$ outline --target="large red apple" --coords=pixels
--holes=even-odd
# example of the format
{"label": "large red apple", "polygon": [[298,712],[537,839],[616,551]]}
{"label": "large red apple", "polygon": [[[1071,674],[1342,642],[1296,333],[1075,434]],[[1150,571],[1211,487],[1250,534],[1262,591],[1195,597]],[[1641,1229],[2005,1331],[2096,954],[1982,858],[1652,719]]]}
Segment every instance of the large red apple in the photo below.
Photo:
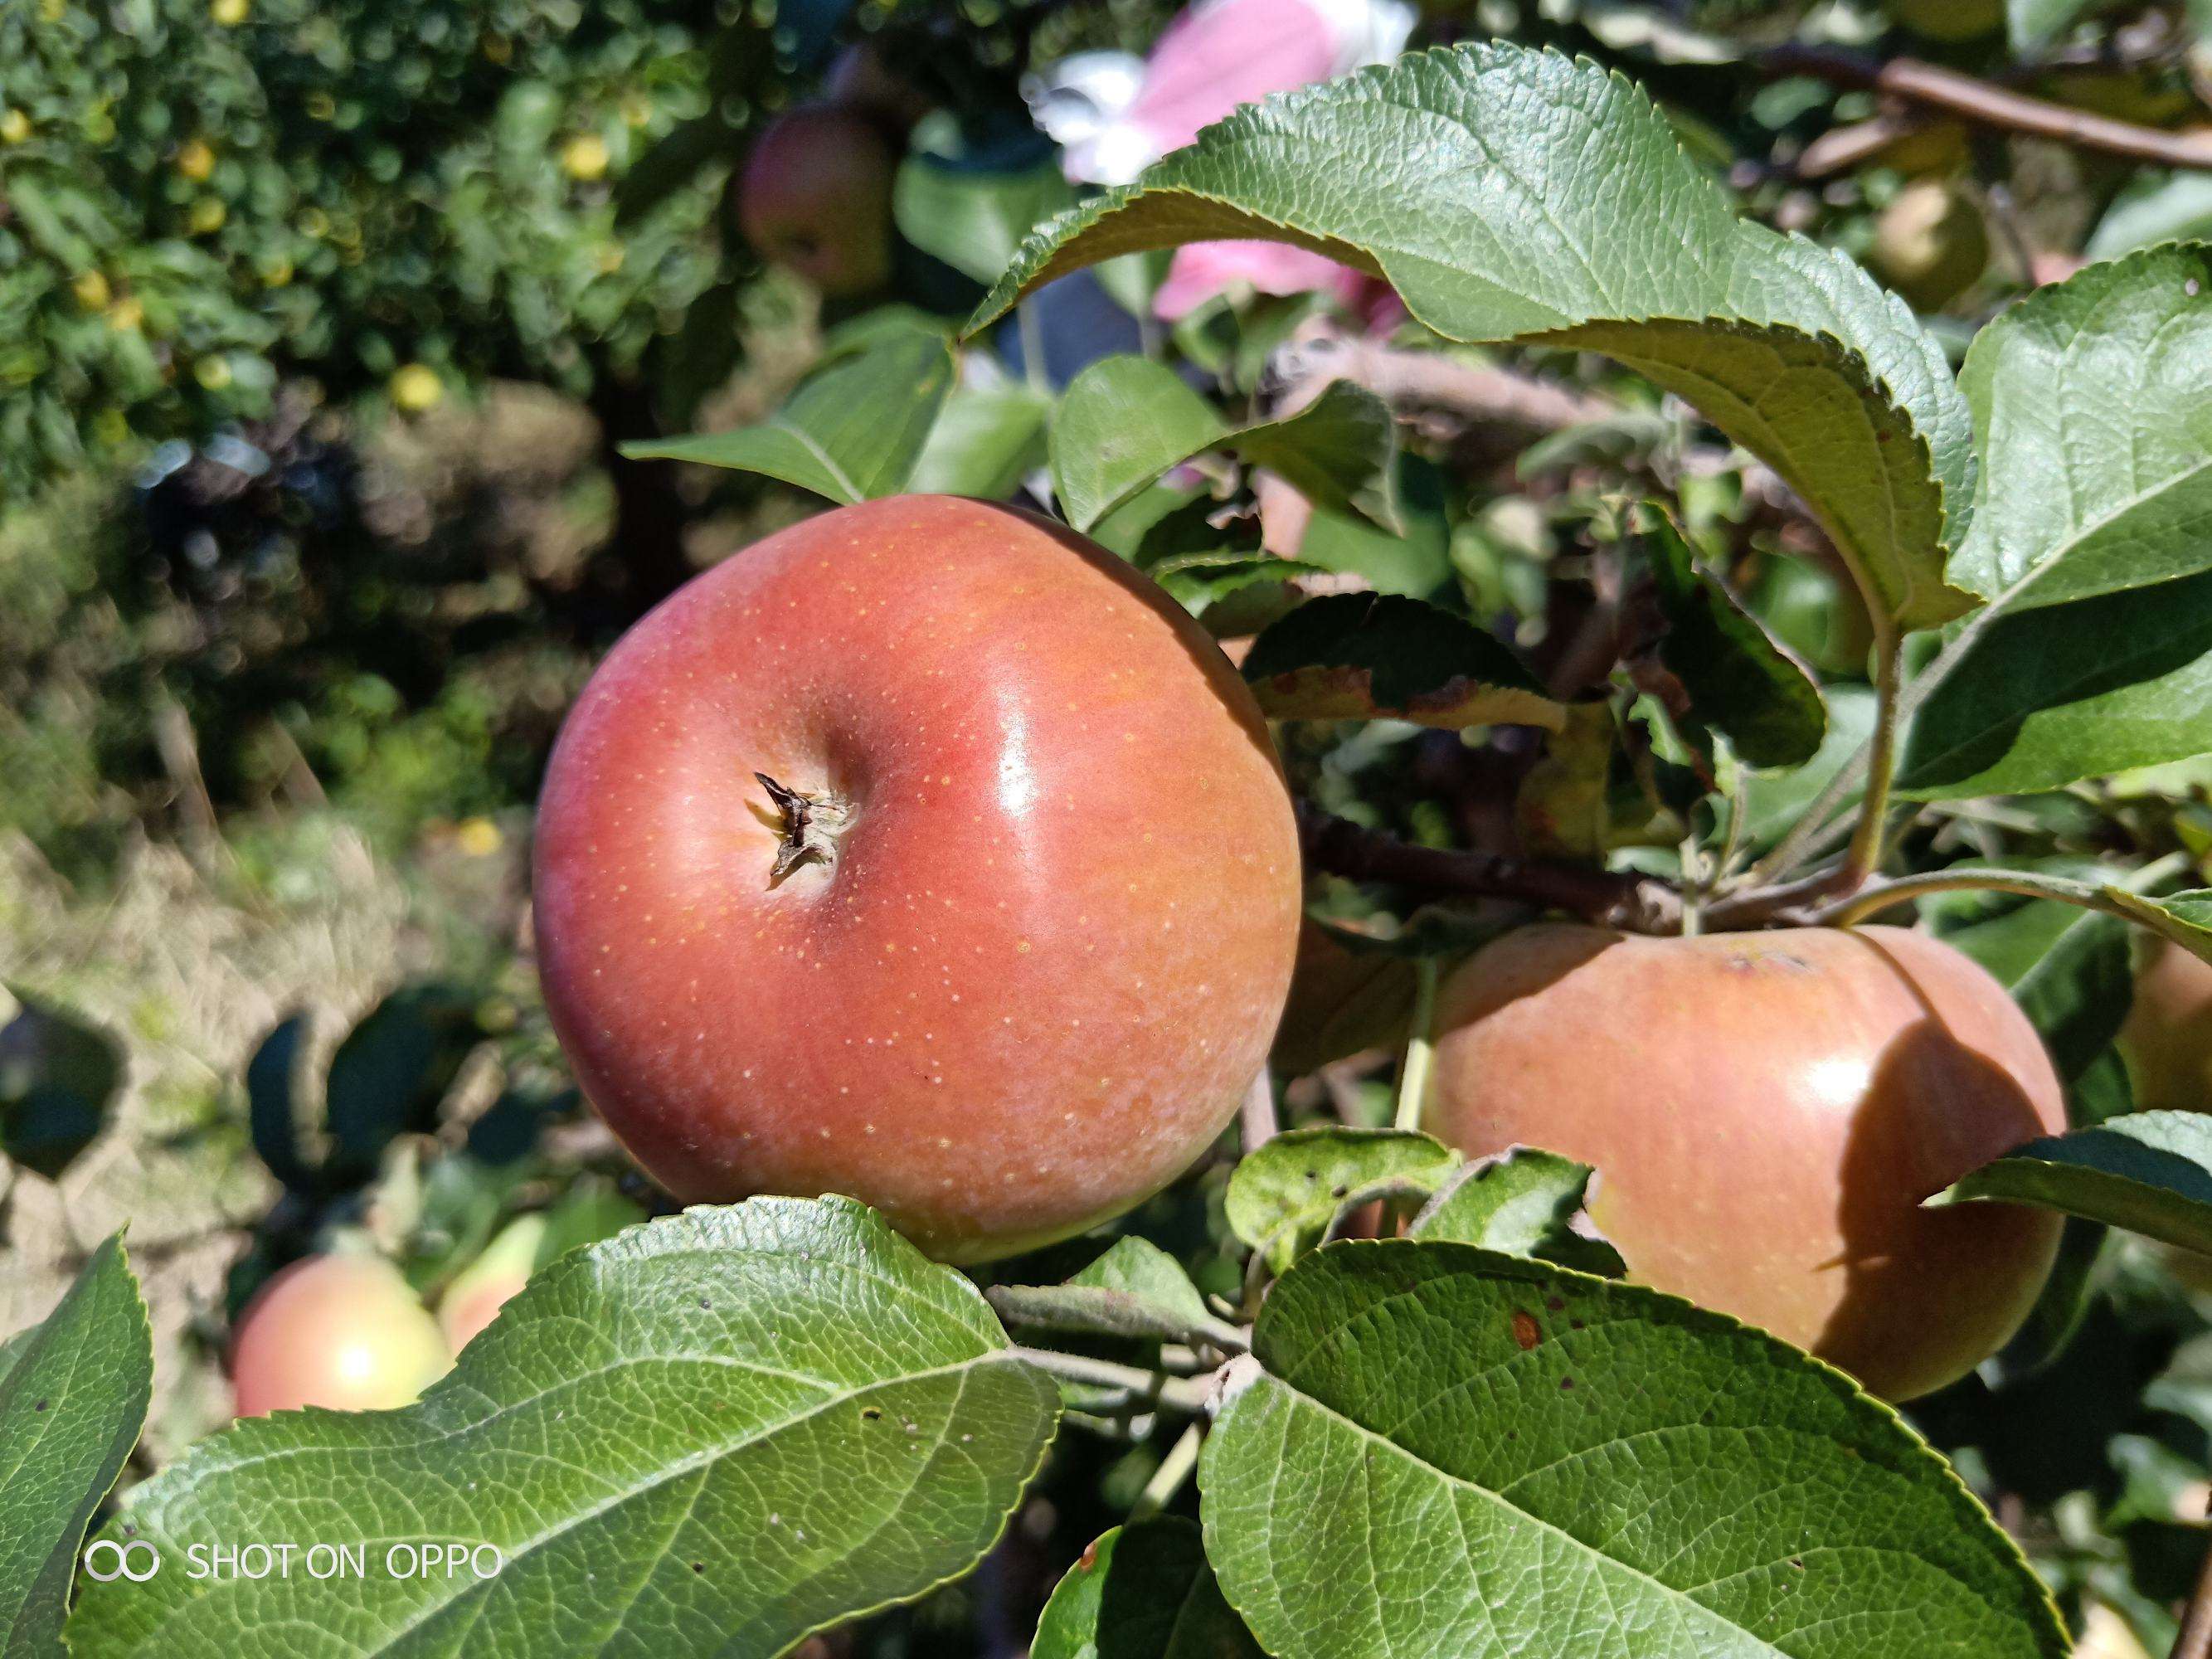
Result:
{"label": "large red apple", "polygon": [[944,1259],[982,1260],[1066,1236],[1126,1210],[1176,1176],[1221,1130],[1261,1063],[1285,997],[1299,923],[1300,859],[1290,805],[1261,713],[1225,659],[1188,616],[1130,567],[1058,524],[1013,508],[947,497],[902,497],[836,510],[770,537],[688,585],[621,641],[585,690],[556,744],[540,806],[535,878],[540,968],[554,1024],[586,1094],[642,1164],[684,1200],[836,1191],[868,1201]]}
{"label": "large red apple", "polygon": [[738,187],[739,218],[744,235],[763,258],[793,270],[826,296],[851,297],[884,288],[891,276],[892,196],[897,159],[880,125],[864,111],[828,103],[794,108],[770,123],[759,135],[747,159]]}
{"label": "large red apple", "polygon": [[409,1403],[452,1366],[452,1354],[436,1323],[397,1268],[380,1258],[332,1255],[307,1257],[283,1269],[259,1289],[240,1316],[234,1336],[230,1367],[239,1417],[312,1406],[350,1411],[391,1408]]}
{"label": "large red apple", "polygon": [[1431,1130],[1470,1156],[1540,1146],[1593,1164],[1600,1174],[1590,1215],[1641,1281],[1744,1319],[1849,1370],[1875,1392],[1902,1401],[1953,1382],[2001,1346],[2026,1316],[2049,1270],[2061,1224],[2056,1215],[2003,1205],[1923,1210],[1921,1200],[2025,1140],[2065,1127],[2060,1085],[2033,1030],[1999,984],[1951,946],[1910,931],[1879,927],[1654,939],[1565,925],[1518,931],[1477,953],[1440,990]]}

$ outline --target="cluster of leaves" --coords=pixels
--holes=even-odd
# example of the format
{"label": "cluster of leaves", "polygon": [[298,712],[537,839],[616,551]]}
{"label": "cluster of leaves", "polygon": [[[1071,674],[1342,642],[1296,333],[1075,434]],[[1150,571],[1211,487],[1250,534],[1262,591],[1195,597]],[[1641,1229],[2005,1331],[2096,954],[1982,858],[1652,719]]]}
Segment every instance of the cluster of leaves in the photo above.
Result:
{"label": "cluster of leaves", "polygon": [[391,386],[407,402],[435,398],[443,377],[498,372],[587,391],[597,374],[634,364],[726,275],[712,179],[666,193],[618,226],[614,180],[659,137],[713,105],[709,43],[775,61],[753,26],[719,28],[711,7],[642,3],[580,8],[538,0],[336,6],[299,0],[137,0],[117,9],[54,0],[0,16],[0,487],[16,494],[89,453],[131,453],[136,439],[204,435],[228,419],[265,412],[281,379],[305,374],[341,396]]}

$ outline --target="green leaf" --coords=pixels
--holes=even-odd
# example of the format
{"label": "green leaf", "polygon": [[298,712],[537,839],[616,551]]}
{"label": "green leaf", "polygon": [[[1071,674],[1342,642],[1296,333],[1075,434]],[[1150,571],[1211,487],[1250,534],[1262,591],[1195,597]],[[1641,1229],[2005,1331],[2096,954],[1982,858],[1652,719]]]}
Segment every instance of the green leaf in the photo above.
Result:
{"label": "green leaf", "polygon": [[[858,1203],[766,1198],[662,1219],[564,1257],[538,1274],[417,1405],[354,1415],[310,1411],[244,1422],[199,1446],[139,1488],[122,1523],[161,1551],[165,1569],[147,1583],[89,1586],[70,1626],[79,1653],[233,1659],[260,1632],[325,1632],[349,1655],[567,1650],[580,1639],[594,1652],[773,1654],[844,1616],[912,1598],[970,1568],[993,1542],[1038,1464],[1059,1413],[1055,1385],[1013,1354],[976,1289],[953,1270],[933,1264]],[[368,1577],[196,1580],[184,1568],[191,1546],[287,1541],[364,1545]],[[493,1546],[503,1563],[494,1576],[388,1577],[382,1563],[393,1545]]]}
{"label": "green leaf", "polygon": [[99,1136],[122,1080],[123,1062],[117,1047],[105,1033],[54,1006],[1,987],[0,1006],[12,999],[15,1012],[0,1025],[0,1152],[8,1160],[54,1180]]}
{"label": "green leaf", "polygon": [[1656,598],[1668,626],[1657,647],[1662,662],[1686,691],[1695,719],[1725,733],[1741,759],[1754,768],[1794,767],[1808,762],[1819,751],[1828,721],[1819,688],[1806,671],[1773,641],[1718,578],[1698,567],[1688,544],[1662,513],[1650,514],[1647,544]]}
{"label": "green leaf", "polygon": [[1838,1659],[1945,1653],[1991,1659],[2056,1659],[2069,1644],[2047,1592],[1943,1460],[1844,1376],[1756,1330],[1667,1296],[1459,1244],[1393,1240],[1336,1244],[1305,1259],[1277,1283],[1260,1311],[1251,1360],[1239,1362],[1200,1465],[1206,1545],[1225,1595],[1267,1650],[1285,1659],[1362,1659],[1401,1653],[1496,1659],[1536,1654],[1634,1659]]}
{"label": "green leaf", "polygon": [[969,325],[981,326],[1033,287],[1102,258],[1216,237],[1290,241],[1389,279],[1419,321],[1454,341],[1530,341],[1604,352],[1686,398],[1786,479],[1818,516],[1876,609],[1908,627],[1935,626],[1969,605],[1942,580],[1943,551],[1966,520],[1974,467],[1969,420],[1939,350],[1905,307],[1843,257],[1737,218],[1732,202],[1686,158],[1668,123],[1626,81],[1553,52],[1496,44],[1423,53],[1240,110],[1125,186],[1086,202],[1034,234]]}
{"label": "green leaf", "polygon": [[1621,1277],[1627,1269],[1611,1244],[1575,1231],[1574,1221],[1584,1209],[1594,1170],[1589,1166],[1540,1149],[1516,1147],[1500,1158],[1475,1161],[1456,1170],[1409,1224],[1407,1237],[1470,1244],[1505,1254],[1533,1257],[1607,1278]]}
{"label": "green leaf", "polygon": [[1141,356],[1107,357],[1085,369],[1068,387],[1052,428],[1051,464],[1056,494],[1069,523],[1085,532],[1132,501],[1174,468],[1217,447],[1234,452],[1249,464],[1272,470],[1317,505],[1334,511],[1355,507],[1388,527],[1397,525],[1395,420],[1375,393],[1346,381],[1334,382],[1306,408],[1279,420],[1233,430],[1212,404],[1167,367]]}
{"label": "green leaf", "polygon": [[1899,782],[1923,799],[2033,791],[2212,750],[2212,404],[2201,392],[2212,376],[2212,249],[2166,246],[2085,270],[2066,283],[2041,289],[1997,318],[1974,340],[1960,378],[1982,438],[1983,481],[1973,530],[1950,564],[1952,580],[1988,599],[1947,678],[1928,696],[1906,734]]}
{"label": "green leaf", "polygon": [[1225,1216],[1233,1232],[1279,1273],[1321,1239],[1337,1213],[1382,1196],[1407,1193],[1433,1194],[1461,1161],[1460,1155],[1426,1134],[1395,1129],[1364,1129],[1330,1127],[1288,1131],[1268,1140],[1242,1159],[1231,1174],[1225,1195]]}
{"label": "green leaf", "polygon": [[1327,574],[1318,567],[1304,562],[1226,549],[1175,555],[1145,567],[1148,574],[1194,615],[1200,615],[1215,603],[1244,589],[1265,583],[1285,583],[1304,576]]}
{"label": "green leaf", "polygon": [[1347,380],[1335,380],[1305,407],[1280,419],[1243,428],[1224,443],[1249,465],[1270,470],[1290,484],[1317,508],[1335,512],[1354,509],[1394,534],[1401,527],[1397,498],[1398,426],[1389,407],[1374,392]]}
{"label": "green leaf", "polygon": [[1266,713],[1280,719],[1358,720],[1387,716],[1449,729],[1493,722],[1560,728],[1565,712],[1509,647],[1474,623],[1423,601],[1396,595],[1356,594],[1328,595],[1308,602],[1261,631],[1243,668]]}
{"label": "green leaf", "polygon": [[301,1146],[298,1086],[302,1050],[309,1034],[309,1021],[304,1014],[293,1014],[272,1029],[248,1060],[245,1078],[251,1141],[264,1165],[286,1188],[302,1191],[314,1185],[314,1173]]}
{"label": "green leaf", "polygon": [[1110,1529],[1095,1541],[1055,1588],[1040,1619],[1029,1659],[1262,1659],[1261,1650],[1224,1600],[1206,1559],[1200,1528],[1182,1517],[1160,1516]]}
{"label": "green leaf", "polygon": [[2014,54],[2027,58],[2047,46],[2057,35],[2084,15],[2102,3],[2102,0],[2007,0],[2006,9],[2008,42]]}
{"label": "green leaf", "polygon": [[1085,369],[1069,386],[1052,426],[1049,459],[1055,493],[1066,518],[1077,530],[1085,532],[1174,467],[1218,443],[1229,427],[1212,404],[1165,365],[1136,356],[1107,357]]}
{"label": "green leaf", "polygon": [[2212,890],[2197,890],[2151,898],[2121,886],[2107,884],[2101,892],[2136,922],[2212,963]]}
{"label": "green leaf", "polygon": [[1036,1328],[1182,1342],[1219,1327],[1189,1276],[1174,1257],[1144,1238],[1129,1236],[1117,1240],[1104,1254],[1065,1284],[1058,1286],[992,1286],[985,1292],[994,1309],[1009,1323]]}
{"label": "green leaf", "polygon": [[11,1659],[59,1659],[62,1628],[84,1530],[138,1439],[149,1402],[153,1360],[148,1315],[118,1235],[98,1248],[51,1316],[0,1349],[0,1654]]}
{"label": "green leaf", "polygon": [[1074,191],[1054,158],[1035,167],[1011,172],[949,165],[945,160],[922,153],[908,157],[900,167],[894,186],[893,214],[901,234],[915,246],[978,283],[990,283],[1002,272],[1030,229],[1073,203]]}
{"label": "green leaf", "polygon": [[902,493],[955,380],[950,343],[940,335],[902,328],[854,354],[835,358],[805,380],[781,409],[763,422],[739,429],[623,447],[630,459],[665,459],[763,474],[845,504]]}
{"label": "green leaf", "polygon": [[2134,976],[2130,931],[2125,923],[2109,915],[2075,909],[2070,923],[2037,963],[2011,987],[2014,1000],[2036,1028],[2060,1078],[2069,1089],[2112,1047],[2132,1004]]}
{"label": "green leaf", "polygon": [[1993,1200],[2032,1205],[2123,1229],[2197,1252],[2212,1255],[2212,1115],[2186,1111],[2160,1110],[2125,1115],[2060,1136],[2036,1139],[1967,1175],[1927,1202],[1930,1206]]}
{"label": "green leaf", "polygon": [[1861,750],[1873,732],[1878,701],[1869,687],[1844,684],[1824,689],[1829,725],[1819,751],[1804,765],[1787,771],[1745,780],[1744,789],[1747,838],[1750,845],[1762,848],[1779,840],[1823,793],[1837,774]]}
{"label": "green leaf", "polygon": [[1297,557],[1326,571],[1355,575],[1379,592],[1422,598],[1433,594],[1451,579],[1451,526],[1447,507],[1445,478],[1438,467],[1421,456],[1401,452],[1395,472],[1398,531],[1387,530],[1361,514],[1316,506],[1296,550]]}
{"label": "green leaf", "polygon": [[2084,247],[2088,258],[2097,260],[2109,259],[2160,242],[2212,240],[2212,176],[2200,172],[2186,171],[2144,177],[2142,187],[2124,189],[2102,218]]}
{"label": "green leaf", "polygon": [[954,387],[915,463],[905,487],[910,493],[959,495],[995,500],[1010,496],[1027,475],[1045,465],[1048,403],[1025,386],[1017,385],[987,388]]}

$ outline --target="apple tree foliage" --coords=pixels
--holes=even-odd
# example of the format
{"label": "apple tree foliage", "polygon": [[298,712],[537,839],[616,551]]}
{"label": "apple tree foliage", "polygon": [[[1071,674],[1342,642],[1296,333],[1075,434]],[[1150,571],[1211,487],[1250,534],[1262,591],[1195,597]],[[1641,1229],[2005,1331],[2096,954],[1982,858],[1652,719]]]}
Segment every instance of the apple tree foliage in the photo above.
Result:
{"label": "apple tree foliage", "polygon": [[[836,502],[931,488],[1032,487],[1224,631],[1256,631],[1243,672],[1291,742],[1311,721],[1541,733],[1516,810],[1585,875],[1717,925],[1854,921],[1911,900],[2012,989],[2057,1059],[2078,1127],[1975,1170],[1936,1201],[2033,1203],[2079,1220],[2043,1309],[1978,1387],[2051,1364],[2078,1326],[2106,1227],[2195,1251],[2212,1248],[2212,1144],[2195,1115],[2134,1111],[2111,1060],[2137,932],[2212,959],[2212,894],[2191,886],[2204,832],[2179,814],[2088,856],[1962,857],[1961,803],[2057,827],[2127,794],[2111,778],[2212,750],[2212,247],[2172,242],[2124,253],[2027,296],[1975,337],[1957,371],[1911,310],[1847,258],[1743,219],[1638,87],[1585,61],[1501,43],[1430,52],[1240,111],[1127,185],[1074,203],[1022,235],[964,334],[897,318],[851,331],[772,416],[651,453],[769,475]],[[1484,939],[1488,913],[1443,902],[1395,918],[1339,915],[1341,936],[1416,972],[1387,979],[1407,1050],[1398,1123],[1257,1133],[1217,1190],[1241,1283],[1200,1282],[1175,1254],[1128,1233],[1060,1283],[975,1285],[848,1200],[769,1198],[660,1218],[583,1245],[547,1267],[419,1403],[391,1413],[283,1414],[214,1437],[137,1486],[93,1536],[161,1563],[150,1579],[69,1581],[64,1563],[119,1466],[144,1389],[144,1316],[113,1246],[49,1322],[0,1354],[0,1555],[33,1565],[12,1605],[11,1648],[106,1656],[236,1655],[276,1628],[301,1653],[773,1653],[969,1573],[991,1551],[1060,1432],[1159,1437],[1162,1478],[1066,1574],[1035,1633],[1036,1655],[1620,1655],[1624,1659],[2059,1656],[2072,1642],[2049,1583],[1968,1484],[1993,1451],[1955,1460],[1843,1374],[1753,1328],[1650,1289],[1578,1220],[1591,1171],[1539,1150],[1475,1166],[1413,1130],[1437,964]],[[1091,368],[1058,393],[971,372],[996,330],[1053,278],[1110,262],[1120,283],[1164,249],[1236,237],[1321,252],[1394,291],[1421,350],[1464,360],[1489,347],[1607,357],[1767,469],[1833,552],[1866,623],[1868,684],[1823,689],[1719,570],[1688,473],[1592,507],[1585,530],[1650,616],[1649,651],[1592,690],[1544,674],[1484,597],[1510,582],[1455,540],[1462,580],[1343,582],[1366,548],[1417,549],[1435,507],[1405,428],[1376,390],[1339,377],[1293,409],[1257,407],[1220,316]],[[406,1577],[206,1578],[186,1570],[194,1547],[260,1538],[481,1556],[490,1566]],[[323,1163],[302,1152],[281,1047],[254,1103],[264,1151],[306,1188],[375,1127],[330,1097]],[[1262,470],[1312,508],[1297,558],[1273,556],[1248,496]],[[1194,1464],[1199,1523],[1157,1513]],[[420,1082],[441,1050],[428,1037],[393,1064]],[[1398,1237],[1346,1237],[1377,1206]]]}

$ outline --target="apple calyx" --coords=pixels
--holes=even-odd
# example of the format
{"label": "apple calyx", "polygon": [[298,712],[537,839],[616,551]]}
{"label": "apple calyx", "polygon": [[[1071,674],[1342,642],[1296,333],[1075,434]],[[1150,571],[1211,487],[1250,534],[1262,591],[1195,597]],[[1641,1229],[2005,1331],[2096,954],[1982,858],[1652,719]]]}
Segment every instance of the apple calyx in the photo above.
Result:
{"label": "apple calyx", "polygon": [[827,870],[834,866],[838,836],[849,822],[850,808],[836,797],[793,790],[762,772],[754,773],[781,817],[781,841],[769,873],[769,886],[775,886],[801,864],[813,859]]}

